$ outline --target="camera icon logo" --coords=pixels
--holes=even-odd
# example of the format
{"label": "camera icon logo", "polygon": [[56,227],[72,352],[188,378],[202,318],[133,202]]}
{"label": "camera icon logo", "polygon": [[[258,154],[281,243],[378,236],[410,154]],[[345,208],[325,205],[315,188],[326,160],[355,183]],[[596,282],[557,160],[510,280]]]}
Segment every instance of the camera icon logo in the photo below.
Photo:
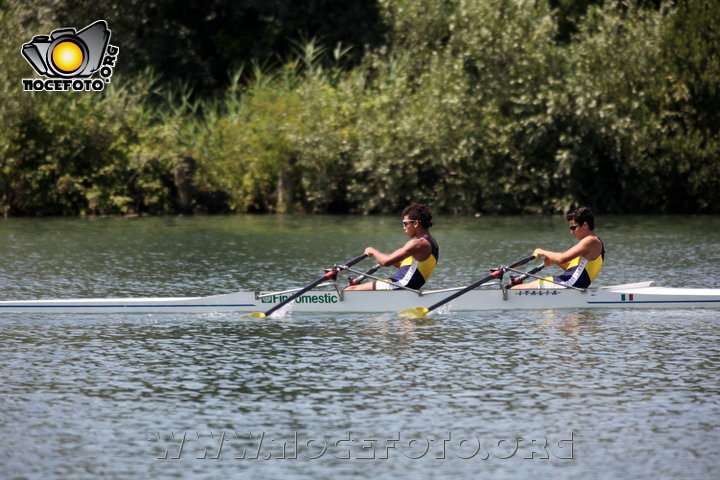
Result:
{"label": "camera icon logo", "polygon": [[[49,79],[88,79],[98,71],[105,83],[109,83],[119,48],[109,44],[111,33],[105,21],[99,20],[78,31],[74,28],[62,28],[54,30],[50,35],[38,35],[33,37],[31,41],[22,45],[21,52],[23,56],[37,73]],[[102,80],[71,82],[46,81],[23,79],[25,90],[102,90]]]}

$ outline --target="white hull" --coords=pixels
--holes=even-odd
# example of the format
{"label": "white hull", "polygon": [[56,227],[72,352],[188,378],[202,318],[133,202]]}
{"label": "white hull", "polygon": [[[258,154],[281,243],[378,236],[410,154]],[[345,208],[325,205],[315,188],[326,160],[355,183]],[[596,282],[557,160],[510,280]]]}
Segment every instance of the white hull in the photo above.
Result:
{"label": "white hull", "polygon": [[[585,292],[562,288],[543,290],[508,290],[505,298],[500,288],[472,290],[440,308],[440,312],[515,309],[540,309],[655,308],[720,308],[720,289],[701,289],[654,287],[648,282],[590,289]],[[264,312],[290,295],[279,294],[259,300],[255,292],[241,291],[234,293],[204,297],[175,297],[143,298],[0,301],[0,312],[31,313],[194,313],[219,312]],[[439,290],[425,292],[422,296],[408,291],[350,291],[340,294],[335,290],[311,290],[279,311],[288,309],[293,312],[393,312],[416,307],[428,307],[452,294],[454,290]]]}

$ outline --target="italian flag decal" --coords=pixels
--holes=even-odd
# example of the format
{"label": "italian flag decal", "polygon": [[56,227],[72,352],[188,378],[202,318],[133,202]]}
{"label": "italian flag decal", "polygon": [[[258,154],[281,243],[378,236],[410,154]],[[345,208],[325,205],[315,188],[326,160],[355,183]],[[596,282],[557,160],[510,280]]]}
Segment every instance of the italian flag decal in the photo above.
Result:
{"label": "italian flag decal", "polygon": [[632,294],[627,294],[629,295],[623,294],[621,294],[621,301],[634,301],[634,295]]}

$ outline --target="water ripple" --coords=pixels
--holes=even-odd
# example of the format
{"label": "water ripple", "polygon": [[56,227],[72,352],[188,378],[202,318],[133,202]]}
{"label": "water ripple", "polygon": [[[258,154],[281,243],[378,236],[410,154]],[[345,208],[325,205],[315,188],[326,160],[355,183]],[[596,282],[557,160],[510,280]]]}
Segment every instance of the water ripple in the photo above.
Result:
{"label": "water ripple", "polygon": [[[254,478],[500,478],[713,478],[719,464],[713,454],[720,415],[720,388],[717,381],[720,364],[720,312],[712,310],[618,311],[451,312],[421,320],[398,319],[393,315],[310,315],[293,313],[272,320],[244,319],[234,315],[6,315],[0,323],[0,449],[7,478],[209,478],[246,476]],[[89,241],[96,235],[125,258],[87,260],[71,253],[57,268],[39,268],[63,257],[59,252],[8,260],[7,272],[29,271],[25,287],[15,282],[9,290],[30,297],[47,288],[58,294],[163,291],[167,287],[214,290],[253,278],[257,283],[298,277],[288,271],[249,273],[268,265],[278,269],[285,262],[313,277],[312,268],[285,257],[263,255],[256,245],[269,242],[267,233],[252,234],[252,221],[241,232],[239,219],[150,222],[152,227],[135,233],[141,241],[124,244],[107,233],[127,235],[127,224],[90,224],[90,240],[68,233],[68,245]],[[363,439],[376,439],[376,446],[398,437],[388,460],[361,460]],[[253,249],[255,265],[243,265],[240,256],[223,257],[213,248],[214,243]],[[16,236],[36,248],[49,238],[23,223]],[[187,241],[190,249],[166,256],[168,229]],[[463,278],[475,275],[465,257],[447,261]],[[292,227],[309,242],[327,246],[301,222]],[[547,439],[550,459],[525,459],[529,454]],[[205,260],[195,263],[190,252],[204,242],[210,252]],[[566,460],[558,441],[573,438],[574,459]],[[347,256],[347,248],[328,247],[328,259]],[[298,459],[279,458],[291,452],[297,435],[300,450]],[[340,221],[339,236],[358,231],[353,218],[354,229]],[[481,445],[473,459],[461,459],[472,452],[476,437]],[[325,438],[328,451],[317,459],[307,458],[319,452]],[[515,439],[522,438],[516,454],[507,456]],[[456,229],[472,233],[473,225],[460,222]],[[613,240],[617,251],[622,244],[621,227]],[[8,248],[15,256],[28,250],[16,245]],[[263,218],[261,227],[283,231]],[[681,231],[673,241],[686,242],[689,237]],[[713,262],[700,254],[689,262]],[[96,260],[96,270],[74,277],[83,268],[91,269]],[[428,452],[421,456],[424,439],[428,439]],[[186,273],[174,273],[179,266],[188,266]],[[141,264],[148,268],[132,277]],[[217,453],[222,434],[224,449]]]}

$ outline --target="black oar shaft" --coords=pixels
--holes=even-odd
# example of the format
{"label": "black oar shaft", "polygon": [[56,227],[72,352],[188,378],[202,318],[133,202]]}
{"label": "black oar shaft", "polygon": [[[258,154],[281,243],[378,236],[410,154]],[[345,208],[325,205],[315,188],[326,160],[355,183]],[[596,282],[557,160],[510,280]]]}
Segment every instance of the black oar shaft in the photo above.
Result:
{"label": "black oar shaft", "polygon": [[381,265],[378,263],[365,272],[353,278],[350,278],[349,284],[352,285],[357,285],[359,284],[366,279],[368,275],[372,275],[376,272],[381,268]]}
{"label": "black oar shaft", "polygon": [[427,308],[428,312],[434,310],[439,307],[470,291],[491,280],[502,277],[502,276],[508,268],[514,268],[522,265],[532,260],[537,257],[533,255],[517,261],[506,267],[502,267],[494,271],[489,275],[480,280],[449,296]]}
{"label": "black oar shaft", "polygon": [[334,277],[339,271],[352,266],[369,256],[365,253],[352,259],[345,264],[340,266],[337,266],[327,272],[322,276],[310,284],[295,293],[281,302],[275,305],[264,313],[266,317],[285,305],[293,301],[301,295],[316,287],[325,281]]}
{"label": "black oar shaft", "polygon": [[511,277],[512,281],[507,284],[505,288],[510,288],[516,285],[520,284],[529,277],[534,275],[541,271],[545,265],[541,264],[522,274],[517,277]]}

